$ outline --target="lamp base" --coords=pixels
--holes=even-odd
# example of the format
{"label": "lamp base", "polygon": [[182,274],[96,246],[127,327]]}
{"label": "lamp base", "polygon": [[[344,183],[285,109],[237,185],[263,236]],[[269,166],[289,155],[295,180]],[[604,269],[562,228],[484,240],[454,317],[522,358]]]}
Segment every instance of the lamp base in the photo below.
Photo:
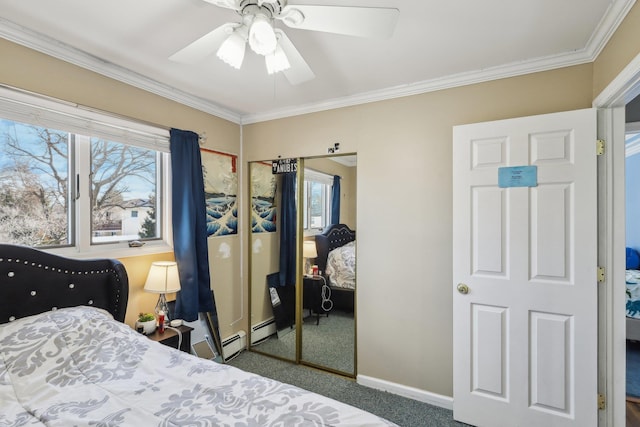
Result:
{"label": "lamp base", "polygon": [[164,313],[165,319],[165,323],[167,323],[171,320],[170,315],[169,308],[167,302],[165,293],[161,293],[155,308],[155,313],[158,315],[161,311]]}

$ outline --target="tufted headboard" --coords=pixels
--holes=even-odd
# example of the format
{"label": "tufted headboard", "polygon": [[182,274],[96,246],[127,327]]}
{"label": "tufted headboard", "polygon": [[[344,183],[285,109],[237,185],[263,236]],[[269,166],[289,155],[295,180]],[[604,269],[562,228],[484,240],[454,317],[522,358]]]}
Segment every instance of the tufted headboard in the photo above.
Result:
{"label": "tufted headboard", "polygon": [[124,322],[128,299],[128,278],[125,268],[117,259],[94,259],[86,260],[72,259],[51,254],[33,248],[4,244],[0,244],[0,324],[16,319],[60,308],[84,305],[93,306],[107,310],[120,322]]}
{"label": "tufted headboard", "polygon": [[322,233],[315,236],[317,254],[318,254],[316,262],[320,271],[324,274],[326,268],[329,251],[355,240],[356,236],[356,232],[352,230],[345,224],[334,224],[326,227]]}

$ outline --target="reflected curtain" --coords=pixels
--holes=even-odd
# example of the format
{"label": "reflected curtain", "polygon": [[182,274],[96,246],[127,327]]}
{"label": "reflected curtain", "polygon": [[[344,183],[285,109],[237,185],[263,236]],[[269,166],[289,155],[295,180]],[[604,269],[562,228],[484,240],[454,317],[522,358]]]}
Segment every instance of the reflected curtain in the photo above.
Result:
{"label": "reflected curtain", "polygon": [[297,217],[296,212],[296,187],[297,173],[286,173],[282,175],[281,219],[280,230],[280,268],[279,272],[280,280],[280,286],[286,286],[290,285],[295,286],[296,280],[296,237],[297,239],[296,226]]}
{"label": "reflected curtain", "polygon": [[198,320],[198,312],[208,312],[216,314],[215,302],[210,287],[210,275],[208,257],[205,201],[201,157],[198,141],[198,135],[194,132],[175,129],[170,129],[170,143],[172,178],[172,210],[174,250],[181,283],[181,290],[177,293],[176,308],[174,317],[188,321]]}
{"label": "reflected curtain", "polygon": [[341,192],[340,187],[340,183],[341,177],[336,174],[333,178],[332,193],[331,216],[331,224],[340,224],[340,194]]}

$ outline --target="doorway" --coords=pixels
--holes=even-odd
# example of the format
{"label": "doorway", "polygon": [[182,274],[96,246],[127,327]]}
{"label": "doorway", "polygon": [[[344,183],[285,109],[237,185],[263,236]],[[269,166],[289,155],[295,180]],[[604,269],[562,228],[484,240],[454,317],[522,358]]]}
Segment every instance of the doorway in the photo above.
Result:
{"label": "doorway", "polygon": [[600,157],[598,162],[599,224],[598,265],[604,268],[605,276],[599,286],[599,331],[599,380],[598,389],[605,407],[600,411],[599,425],[621,426],[626,424],[626,351],[625,285],[626,258],[625,197],[625,108],[640,92],[640,58],[636,58],[594,99],[593,106],[600,109],[598,116],[598,138],[605,141],[605,155]]}

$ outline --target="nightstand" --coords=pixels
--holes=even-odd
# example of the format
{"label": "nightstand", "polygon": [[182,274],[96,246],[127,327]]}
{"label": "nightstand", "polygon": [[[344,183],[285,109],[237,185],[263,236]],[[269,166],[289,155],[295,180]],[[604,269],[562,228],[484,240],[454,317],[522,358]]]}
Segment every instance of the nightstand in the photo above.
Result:
{"label": "nightstand", "polygon": [[[160,343],[174,348],[178,348],[179,337],[178,332],[167,327],[162,335],[157,328],[154,333],[146,336],[149,338]],[[191,332],[194,328],[184,325],[176,327],[181,333],[182,337],[182,341],[180,346],[180,350],[191,354]]]}
{"label": "nightstand", "polygon": [[322,308],[322,288],[325,282],[322,277],[316,276],[305,276],[303,279],[303,309],[309,309],[311,315],[316,314],[316,325],[319,325],[320,314],[326,314],[327,318],[329,313]]}

